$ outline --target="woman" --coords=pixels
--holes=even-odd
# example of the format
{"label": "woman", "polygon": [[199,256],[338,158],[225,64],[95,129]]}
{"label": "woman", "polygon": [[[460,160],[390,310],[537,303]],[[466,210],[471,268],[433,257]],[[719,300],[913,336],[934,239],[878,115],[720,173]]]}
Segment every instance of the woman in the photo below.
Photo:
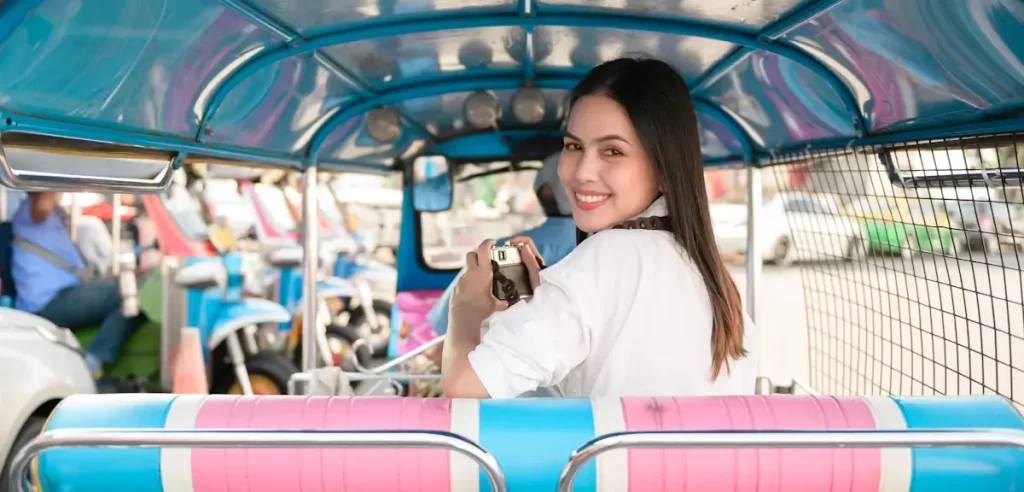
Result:
{"label": "woman", "polygon": [[[467,255],[468,270],[458,282],[452,301],[448,336],[443,350],[442,381],[447,397],[512,398],[544,386],[571,397],[730,394],[753,394],[756,365],[751,325],[745,321],[737,288],[726,270],[715,245],[706,198],[696,116],[685,82],[668,64],[652,59],[617,59],[594,68],[575,88],[559,166],[559,178],[572,199],[572,214],[583,242],[561,262],[543,271],[532,254],[523,255],[535,289],[532,299],[509,306],[492,297],[491,240]],[[527,238],[511,240],[535,254],[536,249]]]}

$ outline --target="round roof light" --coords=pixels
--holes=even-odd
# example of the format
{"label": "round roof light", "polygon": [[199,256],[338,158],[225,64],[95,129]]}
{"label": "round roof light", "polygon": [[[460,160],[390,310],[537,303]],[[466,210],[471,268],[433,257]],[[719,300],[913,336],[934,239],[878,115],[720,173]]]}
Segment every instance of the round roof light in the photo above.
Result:
{"label": "round roof light", "polygon": [[541,90],[531,87],[524,87],[514,94],[511,101],[512,112],[516,120],[524,124],[535,124],[541,122],[544,117],[546,109],[546,100]]}
{"label": "round roof light", "polygon": [[488,42],[474,38],[460,46],[458,53],[459,62],[468,69],[477,68],[484,68],[491,64],[493,57],[493,50]]}
{"label": "round roof light", "polygon": [[471,94],[466,100],[464,106],[464,116],[469,125],[475,129],[481,129],[492,128],[496,126],[501,114],[500,102],[496,96],[489,92],[482,91]]}
{"label": "round roof light", "polygon": [[398,111],[391,107],[379,107],[369,111],[366,118],[366,131],[371,138],[380,143],[391,143],[398,139],[401,134],[401,123]]}

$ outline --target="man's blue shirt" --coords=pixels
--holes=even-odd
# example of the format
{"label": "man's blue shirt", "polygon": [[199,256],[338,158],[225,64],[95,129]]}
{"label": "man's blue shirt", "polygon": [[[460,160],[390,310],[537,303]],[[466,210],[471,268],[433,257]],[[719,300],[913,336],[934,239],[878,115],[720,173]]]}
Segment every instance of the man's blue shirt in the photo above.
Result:
{"label": "man's blue shirt", "polygon": [[[31,251],[13,243],[12,248],[12,275],[17,293],[15,303],[17,309],[32,313],[38,312],[50,302],[61,290],[81,284],[78,277]],[[75,268],[84,269],[85,263],[71,239],[68,229],[57,213],[53,212],[40,223],[32,222],[30,200],[26,200],[21,202],[11,221],[14,238],[22,238],[48,251]]]}

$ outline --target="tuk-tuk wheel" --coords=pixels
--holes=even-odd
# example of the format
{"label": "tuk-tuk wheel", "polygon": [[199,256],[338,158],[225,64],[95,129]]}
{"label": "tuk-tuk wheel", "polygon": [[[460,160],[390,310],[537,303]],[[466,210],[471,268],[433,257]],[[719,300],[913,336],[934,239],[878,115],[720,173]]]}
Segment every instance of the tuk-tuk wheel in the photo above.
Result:
{"label": "tuk-tuk wheel", "polygon": [[[354,328],[350,326],[344,326],[332,324],[325,328],[325,333],[331,354],[334,360],[334,366],[340,366],[345,372],[356,372],[357,368],[352,362],[353,346],[359,338]],[[369,367],[373,356],[368,346],[355,351],[355,356],[360,364],[364,367]],[[301,352],[299,346],[292,353],[292,362],[297,367],[301,367]]]}
{"label": "tuk-tuk wheel", "polygon": [[16,454],[33,439],[42,433],[46,421],[46,417],[37,415],[29,416],[27,421],[18,433],[7,456],[7,462],[3,464],[0,474],[0,491],[7,491],[10,480],[10,468],[11,462]]}
{"label": "tuk-tuk wheel", "polygon": [[358,338],[364,338],[370,342],[375,354],[386,354],[389,343],[391,327],[391,318],[392,304],[388,302],[380,300],[373,300],[373,310],[376,316],[380,328],[378,332],[373,332],[371,327],[361,307],[352,309],[347,326],[353,329]]}
{"label": "tuk-tuk wheel", "polygon": [[[292,375],[298,371],[294,364],[287,358],[279,354],[261,353],[247,356],[246,367],[254,394],[259,395],[286,395],[289,381]],[[242,394],[242,389],[230,365],[225,364],[214,376],[210,394]]]}

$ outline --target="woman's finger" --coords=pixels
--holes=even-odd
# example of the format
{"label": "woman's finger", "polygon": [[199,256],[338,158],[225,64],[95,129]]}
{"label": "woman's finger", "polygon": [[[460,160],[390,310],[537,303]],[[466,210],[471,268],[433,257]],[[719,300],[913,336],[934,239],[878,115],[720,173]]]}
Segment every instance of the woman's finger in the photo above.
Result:
{"label": "woman's finger", "polygon": [[508,241],[512,244],[517,245],[527,249],[531,254],[531,255],[536,257],[538,264],[542,267],[546,265],[546,264],[538,249],[530,236],[515,236]]}
{"label": "woman's finger", "polygon": [[494,312],[500,312],[506,310],[509,306],[508,302],[504,300],[497,300],[496,298],[495,303]]}
{"label": "woman's finger", "polygon": [[475,267],[479,265],[479,262],[477,252],[471,251],[466,254],[466,265],[467,269]]}
{"label": "woman's finger", "polygon": [[521,255],[523,263],[526,268],[529,275],[529,280],[532,287],[535,288],[540,284],[540,279],[539,275],[541,268],[540,258],[532,251],[529,245],[522,246]]}
{"label": "woman's finger", "polygon": [[493,239],[487,239],[481,243],[476,252],[478,259],[479,265],[485,265],[490,266],[491,254],[491,248],[494,246],[495,242]]}

